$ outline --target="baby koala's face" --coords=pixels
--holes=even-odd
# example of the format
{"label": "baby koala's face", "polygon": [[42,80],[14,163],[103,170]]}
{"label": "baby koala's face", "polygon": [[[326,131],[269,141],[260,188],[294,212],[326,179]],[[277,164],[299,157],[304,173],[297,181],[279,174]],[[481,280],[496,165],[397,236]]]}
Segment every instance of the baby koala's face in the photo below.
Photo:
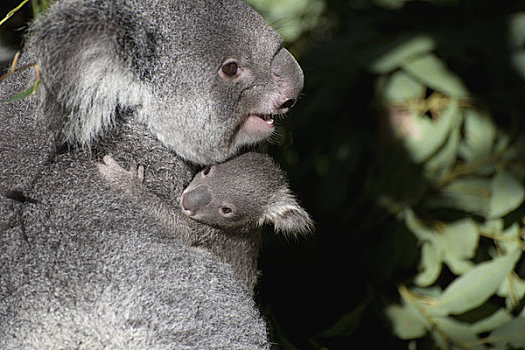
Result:
{"label": "baby koala's face", "polygon": [[182,194],[180,201],[184,214],[199,222],[221,228],[236,228],[247,225],[256,224],[262,219],[264,212],[273,193],[278,189],[280,176],[279,171],[267,156],[249,154],[242,155],[227,162],[206,168],[198,173]]}

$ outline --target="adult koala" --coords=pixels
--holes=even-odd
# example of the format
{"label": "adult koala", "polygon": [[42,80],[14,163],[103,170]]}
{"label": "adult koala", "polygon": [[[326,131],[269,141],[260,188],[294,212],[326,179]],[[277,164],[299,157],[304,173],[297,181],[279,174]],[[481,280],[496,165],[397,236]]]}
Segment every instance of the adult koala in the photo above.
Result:
{"label": "adult koala", "polygon": [[[243,147],[263,141],[273,130],[273,115],[286,112],[295,102],[303,83],[302,71],[289,53],[282,47],[282,39],[250,8],[239,0],[60,0],[32,24],[21,63],[37,62],[43,81],[35,97],[0,108],[0,349],[166,349],[207,348],[247,349],[268,347],[265,326],[250,297],[249,288],[254,284],[257,245],[246,241],[246,235],[221,235],[216,230],[182,217],[177,232],[163,228],[137,204],[126,200],[125,196],[107,186],[98,174],[96,165],[105,154],[111,154],[121,165],[134,161],[147,167],[146,187],[174,206],[199,166],[219,162],[236,155]],[[27,71],[0,84],[0,96],[9,96],[33,83],[34,77]],[[232,254],[222,262],[204,249],[194,249],[189,245],[232,247]],[[245,263],[251,276],[235,276],[230,265]]]}

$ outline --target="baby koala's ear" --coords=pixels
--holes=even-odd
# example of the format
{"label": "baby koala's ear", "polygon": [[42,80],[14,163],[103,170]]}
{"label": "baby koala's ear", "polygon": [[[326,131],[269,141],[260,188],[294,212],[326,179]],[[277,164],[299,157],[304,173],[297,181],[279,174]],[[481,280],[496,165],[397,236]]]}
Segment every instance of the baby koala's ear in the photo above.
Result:
{"label": "baby koala's ear", "polygon": [[268,205],[263,214],[262,223],[272,223],[276,231],[287,234],[304,235],[312,232],[314,228],[313,221],[310,216],[299,204],[293,195],[288,190],[275,195],[273,199]]}

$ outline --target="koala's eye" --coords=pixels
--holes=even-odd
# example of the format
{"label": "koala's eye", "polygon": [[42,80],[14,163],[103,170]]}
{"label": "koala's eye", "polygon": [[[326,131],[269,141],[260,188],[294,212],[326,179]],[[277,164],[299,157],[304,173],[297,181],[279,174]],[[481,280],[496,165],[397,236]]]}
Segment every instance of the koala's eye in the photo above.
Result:
{"label": "koala's eye", "polygon": [[238,62],[232,61],[225,63],[221,68],[222,73],[228,77],[233,77],[237,75],[239,71],[239,67],[237,63]]}
{"label": "koala's eye", "polygon": [[221,207],[220,210],[221,214],[226,217],[229,217],[233,215],[233,209],[229,207]]}
{"label": "koala's eye", "polygon": [[211,167],[206,167],[206,168],[202,170],[202,174],[205,176],[209,174]]}

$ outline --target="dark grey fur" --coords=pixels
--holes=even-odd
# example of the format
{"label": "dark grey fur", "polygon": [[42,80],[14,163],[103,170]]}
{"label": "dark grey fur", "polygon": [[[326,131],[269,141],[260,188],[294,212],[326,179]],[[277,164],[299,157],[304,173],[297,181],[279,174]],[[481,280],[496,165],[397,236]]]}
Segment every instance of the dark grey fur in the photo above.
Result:
{"label": "dark grey fur", "polygon": [[[247,253],[230,259],[254,265],[258,251],[242,235],[224,236],[220,243],[210,239],[217,236],[217,230],[186,218],[175,231],[168,230],[149,215],[141,204],[129,202],[126,195],[105,186],[96,169],[102,155],[111,154],[122,165],[134,160],[146,167],[145,187],[172,206],[195,174],[195,166],[221,162],[235,155],[242,146],[261,142],[270,132],[255,115],[283,114],[294,102],[303,84],[301,69],[282,46],[281,40],[248,5],[236,0],[113,0],[60,0],[32,25],[21,64],[37,62],[44,80],[37,94],[29,99],[0,107],[0,320],[0,349],[251,349],[268,347],[265,326],[244,284],[236,278],[230,266],[204,250],[194,250],[180,239],[197,233],[202,239],[201,245],[231,247]],[[26,71],[0,84],[0,97],[10,96],[33,83],[33,71]],[[233,60],[239,65],[238,75],[228,76],[220,66]]]}
{"label": "dark grey fur", "polygon": [[[105,156],[99,167],[99,171],[104,179],[114,188],[124,192],[133,203],[142,203],[148,214],[169,230],[176,232],[185,222],[184,214],[196,221],[220,229],[211,231],[201,230],[204,235],[217,235],[213,237],[203,237],[199,231],[182,237],[189,246],[202,246],[203,241],[224,241],[224,236],[241,236],[254,247],[248,251],[250,255],[259,249],[260,237],[255,228],[267,223],[272,224],[277,232],[288,234],[306,234],[312,230],[313,223],[309,215],[299,204],[289,189],[284,172],[265,154],[248,152],[224,163],[211,166],[197,173],[192,181],[184,191],[180,200],[180,206],[175,207],[160,198],[143,185],[144,175],[144,167],[131,164],[129,171],[122,168],[111,156]],[[242,259],[238,258],[247,254],[246,248],[236,250],[237,246],[208,245],[205,247],[226,262],[232,265],[237,276],[244,281],[251,291],[254,286],[258,273],[255,265],[245,263],[251,256]]]}

